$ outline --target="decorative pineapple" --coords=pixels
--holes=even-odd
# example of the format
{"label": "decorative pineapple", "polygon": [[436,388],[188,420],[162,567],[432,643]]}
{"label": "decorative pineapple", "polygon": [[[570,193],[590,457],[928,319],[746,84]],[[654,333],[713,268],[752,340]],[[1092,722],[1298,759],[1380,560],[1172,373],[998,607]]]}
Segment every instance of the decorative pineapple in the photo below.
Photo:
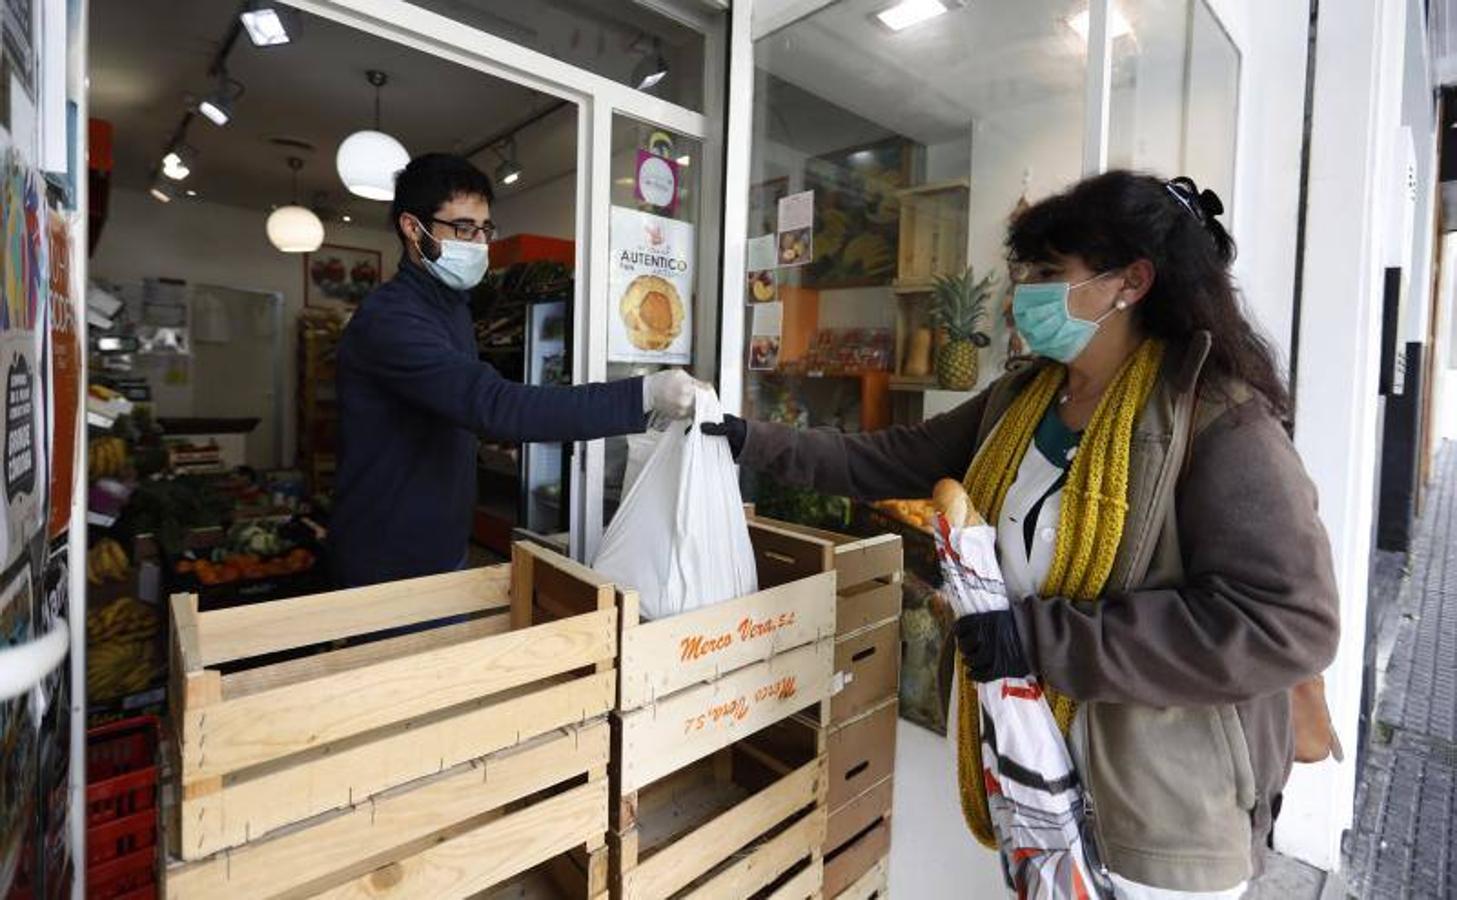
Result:
{"label": "decorative pineapple", "polygon": [[972,270],[969,266],[962,275],[936,275],[930,314],[935,324],[946,332],[947,341],[937,354],[936,366],[939,383],[944,390],[970,391],[977,382],[979,349],[990,344],[990,338],[981,328],[993,290],[996,274],[990,274],[978,281],[974,281]]}

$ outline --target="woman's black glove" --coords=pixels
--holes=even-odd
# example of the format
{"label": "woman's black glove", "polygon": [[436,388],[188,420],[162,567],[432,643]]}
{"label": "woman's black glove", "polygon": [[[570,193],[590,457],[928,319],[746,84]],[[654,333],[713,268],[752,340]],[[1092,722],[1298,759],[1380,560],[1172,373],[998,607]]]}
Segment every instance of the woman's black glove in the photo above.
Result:
{"label": "woman's black glove", "polygon": [[747,436],[747,424],[745,420],[736,416],[725,414],[721,423],[704,422],[701,426],[701,432],[706,435],[726,437],[732,456],[736,461],[742,452]]}
{"label": "woman's black glove", "polygon": [[1006,677],[1026,677],[1032,671],[1025,657],[1014,617],[1010,610],[1000,610],[995,612],[967,614],[954,623],[954,633],[969,675],[974,682],[983,683]]}

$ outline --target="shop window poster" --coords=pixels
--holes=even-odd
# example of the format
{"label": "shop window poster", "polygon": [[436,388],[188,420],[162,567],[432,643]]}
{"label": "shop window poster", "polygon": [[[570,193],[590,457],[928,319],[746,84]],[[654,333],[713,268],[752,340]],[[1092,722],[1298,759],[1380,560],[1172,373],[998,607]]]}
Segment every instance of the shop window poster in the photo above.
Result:
{"label": "shop window poster", "polygon": [[[71,849],[67,826],[70,731],[70,665],[63,662],[43,684],[39,739],[40,817],[38,821],[40,889],[35,894],[56,897],[66,894],[72,875]],[[65,532],[50,543],[41,585],[37,594],[37,635],[49,633],[63,617],[70,621],[68,545]]]}
{"label": "shop window poster", "polygon": [[47,381],[52,413],[49,423],[49,453],[48,536],[54,539],[64,532],[69,521],[75,463],[82,357],[77,320],[79,314],[72,287],[73,272],[70,267],[71,233],[67,217],[53,211],[48,220],[49,252],[49,311],[47,316],[49,377]]}
{"label": "shop window poster", "polygon": [[[37,730],[33,718],[32,694],[28,692],[0,703],[0,890],[8,890],[20,868],[27,837],[34,831],[37,768],[36,751]],[[32,640],[32,581],[29,555],[22,555],[19,565],[10,567],[0,594],[0,647],[14,647]]]}
{"label": "shop window poster", "polygon": [[804,268],[802,286],[820,289],[890,286],[895,278],[898,260],[900,217],[898,191],[910,185],[916,143],[902,138],[893,138],[810,159],[806,163],[804,189],[814,191],[813,261]]}
{"label": "shop window poster", "polygon": [[39,353],[37,322],[49,280],[45,259],[45,208],[42,202],[41,180],[34,170],[22,164],[12,150],[6,168],[3,219],[3,269],[4,303],[0,305],[0,370],[4,379],[4,494],[7,513],[1,524],[6,565],[20,556],[30,539],[41,531],[43,512],[40,491],[49,485],[40,476],[41,398],[37,364]]}
{"label": "shop window poster", "polygon": [[611,208],[609,291],[612,305],[609,317],[608,358],[611,362],[671,364],[681,365],[691,363],[692,337],[692,304],[694,277],[695,230],[691,224],[623,207]]}

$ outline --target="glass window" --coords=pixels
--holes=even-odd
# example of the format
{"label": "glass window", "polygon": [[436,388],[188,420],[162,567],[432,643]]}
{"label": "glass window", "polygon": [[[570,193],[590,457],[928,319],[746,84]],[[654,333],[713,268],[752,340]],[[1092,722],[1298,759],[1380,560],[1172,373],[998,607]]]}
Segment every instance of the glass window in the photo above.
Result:
{"label": "glass window", "polygon": [[[624,354],[649,359],[662,352],[688,355],[671,359],[700,378],[711,381],[717,358],[719,310],[716,303],[703,302],[718,293],[707,288],[718,280],[718,258],[703,259],[702,247],[719,245],[717,230],[706,243],[702,234],[703,142],[619,114],[614,116],[612,132],[611,221],[609,243],[609,292],[607,315],[610,319],[607,376],[609,381],[649,374],[664,367],[664,362],[624,361]],[[608,438],[604,450],[603,528],[611,521],[623,494],[631,445],[645,446],[640,436]],[[639,303],[634,320],[643,323],[642,335],[625,334],[627,341],[613,341],[614,326],[625,319],[624,307],[628,303]],[[672,261],[663,264],[650,260],[633,263],[630,274],[619,264],[618,255],[641,251]],[[675,268],[687,263],[691,277],[675,275]],[[685,311],[684,322],[674,321]]]}
{"label": "glass window", "polygon": [[1204,0],[1124,0],[1114,6],[1113,87],[1110,99],[1109,166],[1145,170],[1170,177],[1183,174],[1219,194],[1227,207],[1232,210],[1240,59],[1237,48]]}
{"label": "glass window", "polygon": [[[1008,297],[1003,242],[1007,219],[1024,199],[1033,201],[1076,180],[1081,174],[1086,48],[1066,0],[965,4],[898,31],[880,21],[885,0],[839,0],[757,42],[749,208],[749,279],[744,304],[745,415],[752,418],[857,431],[916,421],[964,400],[1001,371],[1009,337],[1001,312]],[[833,527],[850,514],[848,503],[781,488],[762,479],[745,484],[766,513]],[[939,328],[932,316],[938,277],[964,278],[954,329]],[[808,227],[779,201],[814,192],[799,211],[813,218]]]}
{"label": "glass window", "polygon": [[698,112],[705,110],[705,35],[689,25],[630,0],[456,0],[412,0],[418,6],[590,72],[630,86]]}

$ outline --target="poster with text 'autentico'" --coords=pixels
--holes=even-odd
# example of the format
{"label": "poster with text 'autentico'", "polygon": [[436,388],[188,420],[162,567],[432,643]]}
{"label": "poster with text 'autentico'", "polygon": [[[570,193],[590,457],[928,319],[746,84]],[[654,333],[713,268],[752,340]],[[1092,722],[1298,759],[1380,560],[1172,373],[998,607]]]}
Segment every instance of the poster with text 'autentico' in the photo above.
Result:
{"label": "poster with text 'autentico'", "polygon": [[691,362],[692,340],[692,307],[694,276],[694,228],[690,223],[616,206],[611,211],[611,264],[609,272],[609,295],[613,302],[609,316],[608,361],[683,365]]}

